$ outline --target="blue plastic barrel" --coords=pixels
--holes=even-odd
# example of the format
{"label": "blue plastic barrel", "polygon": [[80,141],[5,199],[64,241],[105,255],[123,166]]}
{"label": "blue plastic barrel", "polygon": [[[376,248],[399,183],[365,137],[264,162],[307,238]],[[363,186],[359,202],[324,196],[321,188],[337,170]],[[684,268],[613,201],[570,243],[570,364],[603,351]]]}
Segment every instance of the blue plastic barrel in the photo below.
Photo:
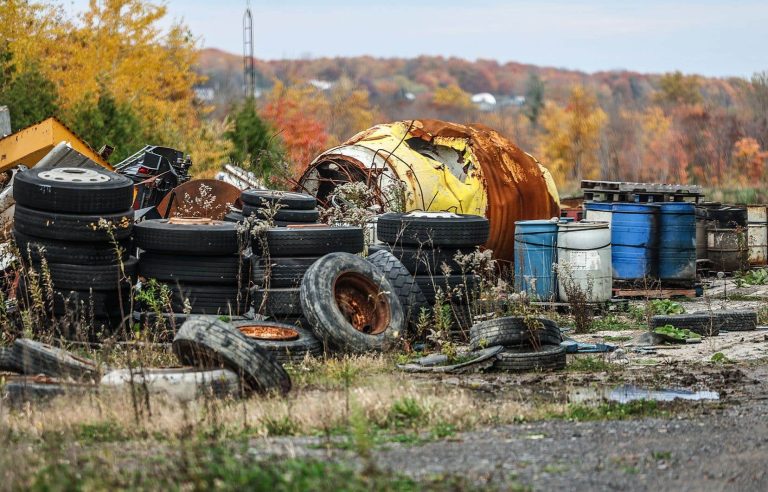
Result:
{"label": "blue plastic barrel", "polygon": [[655,204],[627,203],[615,203],[612,207],[611,240],[612,244],[612,257],[613,279],[630,281],[657,277],[658,265],[658,225],[659,207]]}
{"label": "blue plastic barrel", "polygon": [[611,223],[613,203],[601,202],[585,202],[585,216],[584,220],[595,222],[606,222]]}
{"label": "blue plastic barrel", "polygon": [[557,283],[553,269],[553,265],[556,261],[558,223],[547,220],[515,221],[514,275],[515,279],[515,287],[518,292],[524,291],[537,299],[555,299]]}
{"label": "blue plastic barrel", "polygon": [[660,280],[675,281],[688,281],[695,280],[696,270],[696,222],[695,207],[694,203],[676,202],[666,202],[660,204],[659,227],[659,261],[658,272]]}

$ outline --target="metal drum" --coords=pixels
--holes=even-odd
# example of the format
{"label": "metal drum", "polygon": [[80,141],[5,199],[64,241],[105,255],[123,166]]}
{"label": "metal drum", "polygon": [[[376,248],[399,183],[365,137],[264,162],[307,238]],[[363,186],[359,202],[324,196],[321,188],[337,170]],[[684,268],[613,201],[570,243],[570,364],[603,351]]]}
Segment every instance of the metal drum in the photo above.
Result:
{"label": "metal drum", "polygon": [[515,221],[515,250],[514,267],[515,287],[518,292],[524,291],[536,298],[544,300],[555,299],[557,286],[553,266],[556,260],[556,246],[558,227],[558,222],[543,220]]}
{"label": "metal drum", "polygon": [[659,225],[659,258],[658,275],[661,280],[670,281],[694,281],[696,274],[696,227],[695,204],[685,202],[665,202],[660,204]]}
{"label": "metal drum", "polygon": [[710,228],[707,233],[708,243],[708,256],[713,265],[713,269],[717,271],[730,272],[735,272],[743,270],[746,266],[748,253],[747,240],[744,228]]}
{"label": "metal drum", "polygon": [[611,238],[613,278],[617,280],[631,281],[657,277],[658,268],[658,226],[659,206],[654,204],[628,203],[617,203],[612,206]]}

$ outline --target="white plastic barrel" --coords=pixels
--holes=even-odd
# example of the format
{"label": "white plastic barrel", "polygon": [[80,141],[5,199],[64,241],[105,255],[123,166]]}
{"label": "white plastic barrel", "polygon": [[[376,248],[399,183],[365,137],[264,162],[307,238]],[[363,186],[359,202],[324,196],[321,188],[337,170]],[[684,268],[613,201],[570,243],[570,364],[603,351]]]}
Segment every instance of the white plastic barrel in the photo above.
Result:
{"label": "white plastic barrel", "polygon": [[567,283],[572,282],[575,287],[586,293],[588,302],[601,302],[610,300],[612,296],[612,277],[611,234],[608,222],[583,221],[579,222],[562,223],[558,224],[558,288],[560,299],[568,302]]}

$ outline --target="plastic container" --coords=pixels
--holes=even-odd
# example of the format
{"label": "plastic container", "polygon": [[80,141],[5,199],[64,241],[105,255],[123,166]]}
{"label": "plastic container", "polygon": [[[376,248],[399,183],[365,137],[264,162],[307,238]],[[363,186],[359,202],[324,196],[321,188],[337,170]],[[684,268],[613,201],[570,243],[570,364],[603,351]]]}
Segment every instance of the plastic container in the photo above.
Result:
{"label": "plastic container", "polygon": [[658,226],[659,206],[655,204],[625,203],[617,203],[612,206],[611,238],[613,278],[617,280],[632,281],[657,278],[658,268]]}
{"label": "plastic container", "polygon": [[518,292],[525,291],[531,296],[540,300],[555,300],[557,285],[553,265],[556,261],[556,255],[558,223],[547,220],[515,221],[515,246],[514,269],[515,287]]}
{"label": "plastic container", "polygon": [[696,276],[696,227],[695,204],[685,202],[665,202],[660,204],[659,225],[659,257],[658,274],[660,279],[664,281],[694,281]]}
{"label": "plastic container", "polygon": [[576,223],[562,223],[558,224],[557,249],[558,270],[557,275],[559,297],[561,301],[569,301],[568,292],[577,289],[585,293],[589,302],[602,302],[610,300],[612,296],[612,276],[611,233],[607,222],[599,222],[584,221]]}
{"label": "plastic container", "polygon": [[584,220],[592,222],[606,222],[610,225],[612,218],[612,209],[613,203],[597,202],[587,202],[585,205],[585,211]]}

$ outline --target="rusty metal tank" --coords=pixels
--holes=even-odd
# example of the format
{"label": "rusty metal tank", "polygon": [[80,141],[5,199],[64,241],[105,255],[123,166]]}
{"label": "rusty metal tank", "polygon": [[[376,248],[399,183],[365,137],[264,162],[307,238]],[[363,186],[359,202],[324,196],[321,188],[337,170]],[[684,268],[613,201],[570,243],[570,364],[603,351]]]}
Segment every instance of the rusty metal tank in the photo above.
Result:
{"label": "rusty metal tank", "polygon": [[496,131],[482,125],[468,126],[436,120],[411,120],[379,125],[359,133],[341,145],[323,152],[308,167],[298,181],[297,189],[315,195],[322,205],[338,184],[352,181],[366,183],[383,210],[403,210],[448,211],[486,216],[490,222],[490,237],[485,246],[493,251],[497,259],[514,261],[514,223],[521,220],[548,219],[559,216],[559,195],[549,171],[530,155],[524,152]]}

